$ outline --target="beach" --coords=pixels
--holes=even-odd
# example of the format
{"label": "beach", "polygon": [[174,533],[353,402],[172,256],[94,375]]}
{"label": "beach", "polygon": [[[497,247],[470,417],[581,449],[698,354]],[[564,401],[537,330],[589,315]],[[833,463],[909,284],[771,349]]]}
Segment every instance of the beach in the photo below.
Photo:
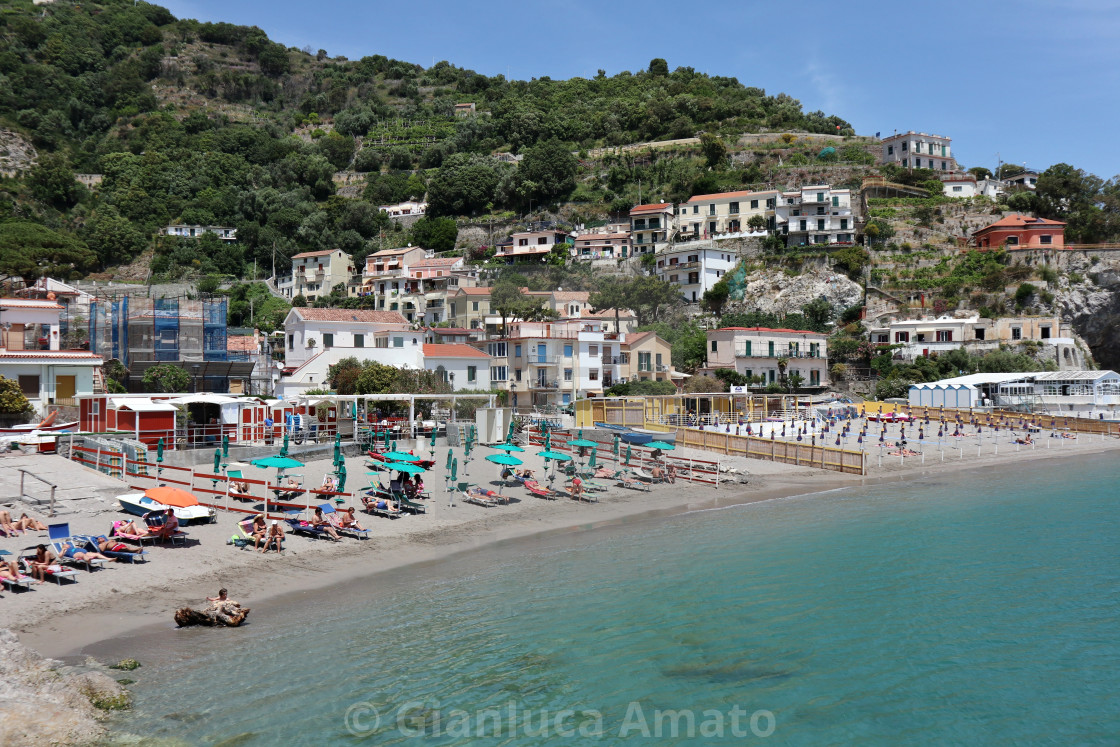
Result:
{"label": "beach", "polygon": [[[150,562],[136,565],[116,563],[92,573],[82,572],[77,583],[36,585],[31,592],[5,593],[0,601],[0,626],[17,632],[22,642],[48,656],[75,656],[96,642],[127,637],[138,631],[173,627],[172,612],[182,606],[200,607],[222,587],[249,608],[290,594],[311,595],[328,587],[377,585],[377,575],[516,538],[632,522],[651,516],[688,512],[965,469],[981,471],[1026,462],[1092,453],[1120,448],[1120,440],[1087,439],[1038,439],[1031,448],[994,442],[981,444],[971,435],[957,447],[923,448],[924,458],[888,457],[891,447],[871,448],[867,477],[752,459],[719,457],[728,481],[718,486],[691,484],[679,477],[675,484],[653,485],[648,493],[613,486],[590,504],[563,497],[553,501],[533,497],[521,486],[500,488],[512,500],[503,506],[485,507],[465,503],[457,492],[451,508],[438,463],[426,481],[431,497],[426,515],[408,515],[392,521],[358,512],[359,520],[372,533],[368,540],[345,538],[339,542],[288,535],[284,554],[261,554],[226,543],[242,515],[218,511],[217,523],[186,527],[191,541],[185,546],[157,546],[148,549]],[[63,516],[75,533],[106,532],[113,521],[128,516],[108,502],[102,510]],[[477,449],[469,479],[498,490],[497,466],[483,462]],[[0,548],[16,552],[46,539],[46,532],[0,539]],[[316,485],[332,465],[327,459],[309,462],[302,470],[307,485]],[[709,451],[678,449],[673,458],[715,459]],[[518,454],[529,467],[543,474],[544,463],[533,453]],[[359,458],[350,458],[351,474],[358,474]],[[354,491],[364,483],[355,478],[347,487]],[[252,469],[247,477],[272,476]],[[12,469],[0,457],[0,470]],[[34,457],[49,462],[60,457]],[[415,453],[427,454],[426,444]]]}

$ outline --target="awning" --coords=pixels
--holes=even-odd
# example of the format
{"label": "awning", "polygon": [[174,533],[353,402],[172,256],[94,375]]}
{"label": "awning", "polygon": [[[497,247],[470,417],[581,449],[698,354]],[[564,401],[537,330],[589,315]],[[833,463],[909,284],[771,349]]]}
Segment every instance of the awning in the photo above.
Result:
{"label": "awning", "polygon": [[117,398],[111,400],[116,409],[121,410],[130,410],[136,412],[177,412],[177,408],[166,402],[154,402],[150,399]]}
{"label": "awning", "polygon": [[231,397],[214,393],[203,392],[201,393],[191,394],[166,400],[172,404],[215,404],[219,405],[234,404],[244,401],[238,398]]}

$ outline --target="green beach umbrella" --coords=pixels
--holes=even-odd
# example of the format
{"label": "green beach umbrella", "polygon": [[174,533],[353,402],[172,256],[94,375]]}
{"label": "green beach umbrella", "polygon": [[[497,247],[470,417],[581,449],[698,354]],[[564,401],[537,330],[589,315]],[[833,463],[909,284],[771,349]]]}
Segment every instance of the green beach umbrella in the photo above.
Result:
{"label": "green beach umbrella", "polygon": [[583,438],[583,430],[581,427],[578,432],[578,439],[582,440]]}
{"label": "green beach umbrella", "polygon": [[457,478],[457,467],[458,463],[457,458],[452,459],[450,469],[450,481],[455,482]]}
{"label": "green beach umbrella", "polygon": [[382,432],[384,445],[388,448],[390,445],[390,431],[387,429]]}
{"label": "green beach umbrella", "polygon": [[445,469],[450,470],[453,464],[453,450],[449,447],[447,454],[447,460]]}
{"label": "green beach umbrella", "polygon": [[229,449],[229,438],[228,434],[223,434],[222,441],[222,457],[228,457]]}
{"label": "green beach umbrella", "polygon": [[383,459],[390,461],[404,461],[408,462],[418,460],[418,457],[410,453],[394,451],[391,451],[380,454]]}
{"label": "green beach umbrella", "polygon": [[341,434],[336,434],[334,446],[334,452],[333,461],[335,465],[342,463],[341,440]]}
{"label": "green beach umbrella", "polygon": [[164,440],[162,437],[158,440],[157,447],[157,457],[156,459],[157,463],[161,463],[163,460],[164,447],[165,448]]}
{"label": "green beach umbrella", "polygon": [[671,450],[675,449],[675,445],[667,442],[659,441],[651,441],[643,446],[653,449],[667,450]]}
{"label": "green beach umbrella", "polygon": [[214,454],[214,474],[217,474],[220,469],[221,458],[222,456],[221,449],[216,448]]}
{"label": "green beach umbrella", "polygon": [[512,441],[514,435],[515,427],[515,422],[511,419],[507,435],[506,441],[508,442]]}
{"label": "green beach umbrella", "polygon": [[545,429],[544,438],[544,450],[551,450],[551,431]]}
{"label": "green beach umbrella", "polygon": [[628,466],[632,456],[632,446],[628,442],[627,448],[625,453],[625,457],[624,461]]}
{"label": "green beach umbrella", "polygon": [[618,461],[620,449],[620,437],[616,434],[613,439],[613,444],[612,449],[614,458],[616,462]]}
{"label": "green beach umbrella", "polygon": [[471,450],[471,441],[469,438],[464,445],[464,451],[465,457],[469,457]]}
{"label": "green beach umbrella", "polygon": [[337,474],[338,478],[338,486],[337,488],[338,492],[344,492],[346,480],[347,480],[347,471],[344,463],[339,465]]}
{"label": "green beach umbrella", "polygon": [[523,464],[522,460],[507,454],[487,455],[486,460],[496,464],[510,466],[515,466]]}
{"label": "green beach umbrella", "polygon": [[392,471],[403,472],[411,475],[424,473],[425,469],[415,464],[400,462],[391,462],[386,464],[387,469]]}
{"label": "green beach umbrella", "polygon": [[436,440],[437,430],[434,425],[431,432],[430,445],[431,449],[433,452],[436,445]]}
{"label": "green beach umbrella", "polygon": [[599,443],[581,438],[569,441],[566,444],[573,447],[596,448]]}
{"label": "green beach umbrella", "polygon": [[275,455],[256,459],[249,462],[254,466],[262,468],[268,468],[285,469],[306,466],[302,462],[284,455]]}
{"label": "green beach umbrella", "polygon": [[595,469],[597,466],[597,447],[592,448],[591,455],[588,465],[591,469]]}
{"label": "green beach umbrella", "polygon": [[548,450],[538,452],[538,455],[546,460],[553,460],[558,462],[569,461],[573,458],[572,457],[562,452],[556,452]]}
{"label": "green beach umbrella", "polygon": [[523,452],[526,450],[511,443],[504,443],[496,445],[491,445],[490,448],[501,450],[507,452]]}
{"label": "green beach umbrella", "polygon": [[286,429],[283,434],[283,439],[281,448],[279,454],[283,456],[287,456],[289,447],[289,434]]}

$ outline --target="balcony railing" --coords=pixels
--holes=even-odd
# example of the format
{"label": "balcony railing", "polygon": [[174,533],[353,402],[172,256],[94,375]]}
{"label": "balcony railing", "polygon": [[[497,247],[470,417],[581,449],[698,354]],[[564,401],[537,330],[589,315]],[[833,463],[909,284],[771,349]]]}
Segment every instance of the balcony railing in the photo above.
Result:
{"label": "balcony railing", "polygon": [[559,382],[557,381],[538,380],[530,383],[530,389],[559,389]]}
{"label": "balcony railing", "polygon": [[656,371],[660,373],[668,372],[669,368],[666,364],[656,364]]}
{"label": "balcony railing", "polygon": [[767,350],[757,351],[749,351],[745,348],[738,348],[735,352],[735,357],[742,358],[783,358],[806,359],[813,359],[822,358],[821,352],[781,350],[775,349],[772,353]]}
{"label": "balcony railing", "polygon": [[528,364],[533,365],[559,365],[559,358],[556,356],[530,354],[527,357]]}
{"label": "balcony railing", "polygon": [[603,365],[624,365],[628,363],[628,359],[627,356],[603,356],[602,361]]}

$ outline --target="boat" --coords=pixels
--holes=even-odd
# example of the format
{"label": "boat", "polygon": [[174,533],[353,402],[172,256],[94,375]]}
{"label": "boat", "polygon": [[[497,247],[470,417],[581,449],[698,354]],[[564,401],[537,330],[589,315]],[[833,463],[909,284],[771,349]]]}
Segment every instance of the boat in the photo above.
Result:
{"label": "boat", "polygon": [[872,413],[867,416],[867,420],[871,422],[883,422],[887,423],[904,422],[908,422],[912,420],[910,415],[903,413],[892,413]]}
{"label": "boat", "polygon": [[661,441],[666,443],[675,444],[676,431],[659,431],[634,427],[630,429],[633,433],[642,434],[647,434],[651,436],[650,440],[654,440]]}
{"label": "boat", "polygon": [[632,429],[629,426],[617,424],[613,424],[602,422],[594,422],[594,426],[597,428],[620,431],[628,431]]}
{"label": "boat", "polygon": [[[142,493],[132,493],[118,496],[118,501],[123,509],[135,515],[142,516],[154,511],[165,511],[169,506],[160,503]],[[184,524],[192,521],[210,523],[216,519],[216,510],[200,505],[185,507],[171,507],[177,519]]]}
{"label": "boat", "polygon": [[70,421],[62,423],[36,424],[23,424],[5,427],[0,428],[0,436],[27,435],[37,432],[41,432],[60,433],[66,431],[74,431],[78,430],[79,421]]}
{"label": "boat", "polygon": [[634,431],[627,431],[619,434],[620,440],[626,443],[634,445],[644,445],[654,440],[655,436],[651,433],[645,433]]}

